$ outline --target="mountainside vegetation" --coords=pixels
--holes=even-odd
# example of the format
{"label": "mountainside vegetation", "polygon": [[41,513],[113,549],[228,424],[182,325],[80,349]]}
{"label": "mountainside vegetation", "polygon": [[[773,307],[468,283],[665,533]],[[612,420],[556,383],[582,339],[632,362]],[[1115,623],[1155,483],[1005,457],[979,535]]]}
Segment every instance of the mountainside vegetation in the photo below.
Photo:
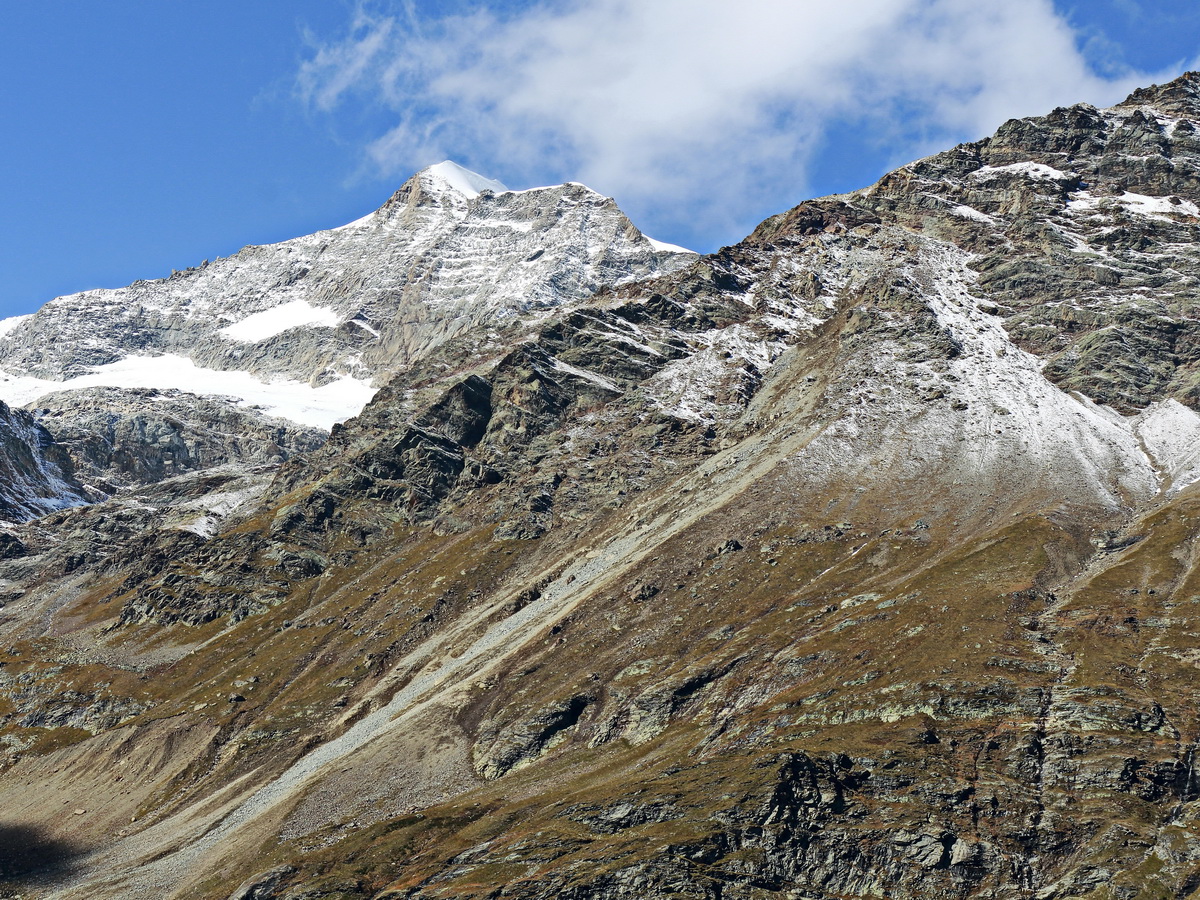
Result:
{"label": "mountainside vegetation", "polygon": [[[539,214],[527,193],[423,188],[420,175],[374,216],[490,218],[486,253],[421,255],[401,294],[404,314],[382,314],[398,275],[364,254],[353,283],[321,282],[344,322],[255,344],[253,366],[347,378],[358,358],[382,384],[361,413],[321,433],[234,401],[111,387],[101,411],[68,392],[17,416],[71,486],[70,502],[6,514],[0,556],[0,897],[315,900],[361,898],[655,898],[821,900],[880,897],[1142,900],[1200,896],[1200,671],[1200,75],[1189,74],[1101,111],[1085,104],[1007,123],[992,137],[906,165],[862,191],[814,200],[765,221],[741,243],[701,258],[648,242],[617,210],[580,186],[564,186]],[[535,261],[563,249],[561,220],[603,224],[535,288],[512,289],[513,258],[492,270],[498,241]],[[27,335],[0,360],[46,376]],[[223,368],[229,348],[203,326],[206,365]],[[496,215],[532,224],[500,241]],[[61,379],[82,359],[63,341]]]}

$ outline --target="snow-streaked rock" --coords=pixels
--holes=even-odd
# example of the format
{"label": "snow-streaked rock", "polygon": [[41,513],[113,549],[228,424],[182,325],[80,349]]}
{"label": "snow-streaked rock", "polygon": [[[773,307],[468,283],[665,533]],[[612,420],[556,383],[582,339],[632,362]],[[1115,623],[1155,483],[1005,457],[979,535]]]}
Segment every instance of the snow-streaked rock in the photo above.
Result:
{"label": "snow-streaked rock", "polygon": [[673,270],[694,257],[686,250],[646,239],[608,198],[575,184],[515,192],[448,161],[415,174],[380,210],[349,225],[273,245],[253,247],[158,281],[143,281],[115,290],[94,290],[55,299],[33,315],[0,322],[0,400],[28,404],[47,391],[95,386],[164,387],[228,395],[304,424],[326,428],[357,413],[384,379],[418,362],[445,341],[472,328],[538,316],[607,287]]}
{"label": "snow-streaked rock", "polygon": [[36,420],[29,412],[0,403],[0,520],[19,521],[89,502],[97,497],[77,481],[70,456]]}

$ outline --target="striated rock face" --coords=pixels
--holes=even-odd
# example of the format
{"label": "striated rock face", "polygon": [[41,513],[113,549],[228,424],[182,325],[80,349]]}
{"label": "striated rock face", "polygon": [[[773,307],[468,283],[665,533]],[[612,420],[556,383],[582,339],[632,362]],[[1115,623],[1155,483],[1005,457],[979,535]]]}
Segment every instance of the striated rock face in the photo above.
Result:
{"label": "striated rock face", "polygon": [[[720,253],[485,326],[409,333],[405,362],[362,412],[309,451],[296,432],[266,432],[286,460],[264,459],[198,428],[165,429],[166,412],[114,423],[228,463],[126,488],[111,499],[10,528],[1,561],[0,824],[56,849],[58,865],[22,868],[19,890],[29,897],[566,898],[1187,898],[1200,888],[1197,673],[1200,626],[1200,420],[1192,387],[1200,191],[1189,123],[1200,122],[1200,77],[1190,75],[1105,111],[1082,106],[1004,125],[995,137],[908,165],[863,191],[801,204]],[[371,220],[432,214],[419,178]],[[524,200],[467,180],[464,216]],[[113,460],[65,443],[100,472]]]}
{"label": "striated rock face", "polygon": [[121,486],[148,484],[188,472],[238,462],[254,465],[278,463],[298,453],[315,450],[327,439],[323,432],[236,405],[225,398],[206,398],[180,391],[161,391],[153,389],[90,388],[42,395],[33,414],[70,456],[77,473],[110,494]]}
{"label": "striated rock face", "polygon": [[18,521],[35,517],[51,511],[87,502],[95,496],[76,480],[73,462],[67,451],[26,411],[12,408],[0,401],[0,516],[0,520]]}

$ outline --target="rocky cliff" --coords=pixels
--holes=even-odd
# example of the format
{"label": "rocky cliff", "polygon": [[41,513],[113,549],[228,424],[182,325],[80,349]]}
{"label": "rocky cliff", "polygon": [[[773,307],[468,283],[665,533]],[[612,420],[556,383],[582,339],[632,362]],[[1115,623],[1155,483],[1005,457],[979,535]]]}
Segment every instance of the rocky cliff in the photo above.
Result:
{"label": "rocky cliff", "polygon": [[601,288],[675,269],[695,254],[645,238],[610,200],[577,183],[516,192],[447,161],[416,174],[377,211],[348,225],[270,246],[253,247],[157,281],[144,281],[116,290],[93,290],[52,300],[33,315],[6,321],[0,340],[0,397],[11,403],[29,403],[49,392],[88,387],[169,388],[234,397],[306,425],[326,428],[358,411],[385,378],[421,361],[445,340],[465,331],[529,318],[583,299]]}
{"label": "rocky cliff", "polygon": [[56,443],[50,433],[27,411],[11,408],[0,400],[0,483],[4,486],[0,493],[0,520],[17,521],[42,515],[50,511],[81,504],[95,498],[96,492],[80,483],[70,455]]}
{"label": "rocky cliff", "polygon": [[[605,287],[673,270],[695,257],[691,252],[645,238],[610,200],[577,183],[515,192],[448,161],[418,172],[377,211],[348,225],[271,246],[254,247],[163,279],[57,298],[33,314],[0,322],[0,399],[30,407],[99,494],[229,462],[277,462],[318,445],[331,426],[355,414],[387,378],[421,365],[443,342],[463,333],[495,333],[526,326]],[[26,517],[28,509],[14,497],[12,517]]]}
{"label": "rocky cliff", "polygon": [[228,465],[133,487],[105,502],[59,512],[11,530],[22,551],[1,562],[7,656],[0,667],[0,832],[13,848],[6,875],[23,896],[276,898],[617,897],[773,898],[1185,898],[1200,892],[1197,678],[1200,416],[1196,412],[1200,76],[1189,75],[1103,111],[1084,105],[1006,124],[992,137],[903,167],[864,191],[812,201],[766,221],[742,243],[645,279],[630,278],[530,316],[438,333],[321,447],[251,468]]}

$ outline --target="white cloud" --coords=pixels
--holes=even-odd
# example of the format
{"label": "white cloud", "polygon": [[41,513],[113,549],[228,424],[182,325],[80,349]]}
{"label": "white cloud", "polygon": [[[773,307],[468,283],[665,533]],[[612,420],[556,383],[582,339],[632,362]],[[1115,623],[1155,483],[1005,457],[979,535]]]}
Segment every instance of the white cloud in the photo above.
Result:
{"label": "white cloud", "polygon": [[666,236],[734,240],[757,220],[802,198],[812,157],[831,125],[857,125],[895,149],[898,160],[962,139],[981,137],[1010,116],[1036,114],[1078,100],[1113,102],[1146,76],[1103,78],[1091,70],[1077,47],[1076,35],[1048,0],[863,0],[837,5],[821,0],[581,0],[575,3],[545,0],[513,15],[488,10],[442,19],[421,19],[406,5],[397,16],[359,10],[345,39],[319,45],[300,73],[301,92],[316,107],[331,111],[355,95],[387,106],[396,124],[370,141],[366,153],[388,175],[399,177],[448,156],[515,185],[574,179],[615,196],[639,223]]}
{"label": "white cloud", "polygon": [[395,22],[391,19],[373,19],[361,11],[356,14],[348,37],[341,42],[325,45],[319,44],[313,36],[309,35],[310,42],[314,43],[314,57],[302,66],[298,76],[298,88],[304,100],[324,111],[332,111],[348,90],[365,85],[369,87],[376,78],[373,69],[388,46]]}

